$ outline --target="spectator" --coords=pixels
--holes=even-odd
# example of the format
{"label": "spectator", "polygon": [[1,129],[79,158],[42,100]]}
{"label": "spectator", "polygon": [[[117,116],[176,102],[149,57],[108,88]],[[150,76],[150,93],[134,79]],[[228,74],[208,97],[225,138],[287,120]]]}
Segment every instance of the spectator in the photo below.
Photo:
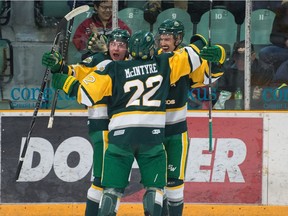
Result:
{"label": "spectator", "polygon": [[[219,91],[225,91],[224,95],[231,96],[231,99],[234,99],[234,94],[238,88],[244,96],[244,74],[245,74],[244,70],[244,66],[245,58],[244,60],[245,50],[245,41],[241,41],[234,45],[234,50],[232,55],[232,59],[227,61],[224,66],[224,70],[225,72],[223,76],[219,79],[218,86]],[[251,47],[251,77],[252,99],[255,100],[255,104],[257,104],[261,98],[262,87],[269,85],[273,78],[273,67],[256,58],[253,45]],[[225,109],[234,109],[235,105],[235,100],[227,100],[225,105]],[[224,107],[223,103],[220,107]],[[232,94],[227,94],[228,91]],[[251,107],[254,104],[253,101]]]}
{"label": "spectator", "polygon": [[259,58],[268,64],[273,65],[275,73],[274,81],[279,81],[288,80],[288,73],[287,66],[288,62],[284,62],[288,59],[288,1],[282,1],[281,7],[276,11],[276,15],[273,24],[272,31],[270,35],[270,40],[273,45],[262,48],[259,53]]}
{"label": "spectator", "polygon": [[[78,50],[83,52],[84,50],[84,54],[82,55],[82,59],[84,59],[91,54],[86,48],[87,46],[87,42],[92,32],[99,35],[109,35],[112,31],[112,0],[95,0],[94,3],[94,8],[95,12],[92,16],[91,18],[88,18],[81,23],[76,30],[76,31],[73,38],[73,43]],[[122,20],[118,19],[118,27],[121,29],[127,30],[131,35],[131,31],[130,29]]]}

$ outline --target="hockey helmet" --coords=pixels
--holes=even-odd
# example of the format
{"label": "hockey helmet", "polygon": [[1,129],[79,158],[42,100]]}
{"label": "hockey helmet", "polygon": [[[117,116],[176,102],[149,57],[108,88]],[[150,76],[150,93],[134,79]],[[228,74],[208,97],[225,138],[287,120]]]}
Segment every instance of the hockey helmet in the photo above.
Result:
{"label": "hockey helmet", "polygon": [[124,43],[128,44],[130,37],[130,35],[128,31],[126,30],[120,29],[116,29],[114,30],[109,34],[108,39],[108,43],[110,43],[112,41],[117,41],[126,42]]}
{"label": "hockey helmet", "polygon": [[131,36],[129,43],[128,49],[131,56],[135,59],[146,59],[150,58],[154,55],[155,49],[155,40],[153,34],[150,32],[141,30],[136,32]]}
{"label": "hockey helmet", "polygon": [[172,19],[166,19],[163,23],[162,22],[158,28],[158,32],[160,35],[163,34],[171,34],[176,35],[174,36],[181,35],[183,38],[184,36],[184,26],[181,21]]}

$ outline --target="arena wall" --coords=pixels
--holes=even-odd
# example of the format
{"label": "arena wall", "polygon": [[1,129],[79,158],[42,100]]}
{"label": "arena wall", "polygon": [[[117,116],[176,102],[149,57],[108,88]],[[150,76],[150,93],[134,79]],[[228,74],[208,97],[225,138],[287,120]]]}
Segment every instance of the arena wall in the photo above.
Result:
{"label": "arena wall", "polygon": [[[288,136],[286,125],[288,118],[288,112],[217,112],[213,112],[213,129],[212,152],[209,152],[208,111],[188,111],[188,122],[190,145],[186,171],[185,202],[184,216],[209,215],[251,215],[288,216],[288,170],[287,144]],[[1,170],[0,187],[0,216],[60,215],[69,216],[84,215],[86,193],[91,183],[92,154],[93,150],[87,134],[87,115],[85,111],[78,111],[56,111],[55,121],[52,129],[47,129],[49,112],[40,111],[37,116],[34,129],[30,139],[22,169],[18,181],[15,181],[16,168],[18,163],[19,157],[27,136],[32,118],[33,111],[4,111],[0,113],[1,133],[1,145],[0,166]],[[130,183],[125,192],[119,211],[119,215],[143,215],[141,200],[144,191],[140,183],[140,177],[136,161],[132,168]]]}

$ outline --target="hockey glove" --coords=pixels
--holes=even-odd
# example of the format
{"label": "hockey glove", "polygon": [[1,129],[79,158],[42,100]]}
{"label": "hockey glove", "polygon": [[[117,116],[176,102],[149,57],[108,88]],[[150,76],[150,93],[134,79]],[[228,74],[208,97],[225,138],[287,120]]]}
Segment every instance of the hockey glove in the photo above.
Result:
{"label": "hockey glove", "polygon": [[98,35],[94,33],[92,33],[88,40],[88,44],[87,48],[90,52],[94,53],[99,52],[106,52],[108,50],[107,47],[107,39],[105,35]]}
{"label": "hockey glove", "polygon": [[70,94],[73,89],[73,88],[77,81],[74,76],[70,76],[66,74],[55,73],[52,77],[52,87],[56,89],[60,89],[64,91],[66,94],[70,95]]}
{"label": "hockey glove", "polygon": [[50,68],[52,73],[60,73],[60,70],[63,62],[62,59],[63,59],[61,54],[58,52],[50,53],[52,52],[46,52],[42,57],[42,65],[46,66]]}
{"label": "hockey glove", "polygon": [[213,62],[220,62],[218,63],[223,64],[226,58],[226,54],[225,50],[222,46],[218,45],[213,45],[215,46],[207,46],[203,47],[203,48],[200,52],[200,57],[208,61]]}

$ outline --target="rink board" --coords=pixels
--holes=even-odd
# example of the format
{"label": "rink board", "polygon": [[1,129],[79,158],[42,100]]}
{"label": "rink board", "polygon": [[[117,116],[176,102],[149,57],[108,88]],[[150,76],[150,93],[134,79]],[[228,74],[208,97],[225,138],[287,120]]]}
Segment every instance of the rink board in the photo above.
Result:
{"label": "rink board", "polygon": [[[288,172],[286,168],[288,164],[287,154],[288,148],[286,144],[288,137],[286,126],[288,119],[288,112],[213,112],[213,151],[209,153],[208,115],[206,111],[188,112],[188,123],[190,144],[185,181],[185,203],[193,203],[185,206],[184,215],[192,215],[198,211],[206,215],[224,215],[233,212],[237,215],[267,215],[288,215],[285,205],[288,205]],[[50,113],[40,111],[30,140],[25,163],[18,182],[15,182],[15,172],[20,152],[28,132],[32,111],[20,112],[12,111],[1,113],[1,180],[0,215],[17,215],[12,212],[24,213],[29,216],[38,211],[37,215],[52,215],[56,212],[67,211],[67,215],[81,215],[83,211],[86,193],[91,183],[92,154],[93,150],[87,134],[87,116],[86,111],[56,112],[55,122],[52,129],[47,129],[48,117]],[[141,185],[137,164],[135,163],[132,170],[132,175],[119,211],[119,215],[136,215],[142,215],[141,199],[144,191]]]}

